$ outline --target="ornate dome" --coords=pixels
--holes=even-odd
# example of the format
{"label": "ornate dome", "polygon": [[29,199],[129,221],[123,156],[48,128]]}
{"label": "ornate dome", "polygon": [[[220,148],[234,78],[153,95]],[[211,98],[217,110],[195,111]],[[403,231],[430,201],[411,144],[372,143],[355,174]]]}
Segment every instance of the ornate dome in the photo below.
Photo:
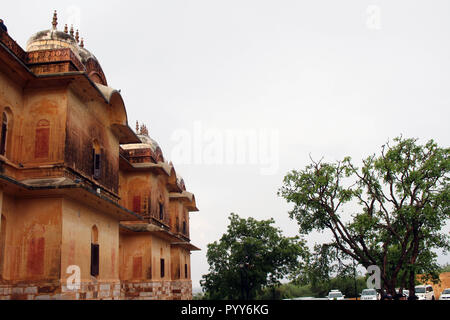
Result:
{"label": "ornate dome", "polygon": [[78,51],[79,55],[81,58],[81,62],[84,64],[86,64],[89,59],[92,59],[98,62],[97,58],[89,51],[83,47],[78,47]]}
{"label": "ornate dome", "polygon": [[141,140],[141,144],[127,144],[120,146],[125,150],[129,151],[133,150],[137,150],[148,149],[150,152],[151,156],[155,161],[160,162],[165,162],[161,147],[159,145],[155,140],[150,137],[148,131],[147,127],[143,124],[140,128],[138,121],[136,124],[136,129],[137,137]]}
{"label": "ornate dome", "polygon": [[67,24],[62,32],[57,29],[57,14],[55,10],[52,24],[53,28],[38,32],[31,37],[27,42],[26,51],[30,53],[37,51],[65,49],[69,48],[73,53],[82,65],[81,64],[77,71],[86,71],[89,77],[95,82],[107,86],[106,78],[100,65],[96,57],[91,52],[84,48],[84,43],[83,39],[80,40],[78,29],[75,34],[74,32],[73,25],[69,31]]}
{"label": "ornate dome", "polygon": [[74,37],[69,34],[58,30],[51,29],[47,30],[41,31],[35,34],[28,40],[26,50],[29,52],[33,51],[50,49],[69,48],[74,49],[74,51],[78,51],[78,44]]}
{"label": "ornate dome", "polygon": [[33,35],[27,42],[26,51],[30,52],[42,50],[53,50],[58,49],[69,48],[81,59],[79,52],[80,48],[78,44],[79,40],[79,36],[78,29],[75,35],[74,33],[73,26],[71,27],[70,34],[67,25],[65,26],[65,30],[61,31],[57,30],[58,21],[57,14],[56,10],[53,15],[52,28],[47,30],[40,31]]}
{"label": "ornate dome", "polygon": [[154,153],[158,149],[162,150],[161,149],[158,143],[153,139],[146,135],[139,134],[138,137],[142,142],[143,145],[150,148]]}

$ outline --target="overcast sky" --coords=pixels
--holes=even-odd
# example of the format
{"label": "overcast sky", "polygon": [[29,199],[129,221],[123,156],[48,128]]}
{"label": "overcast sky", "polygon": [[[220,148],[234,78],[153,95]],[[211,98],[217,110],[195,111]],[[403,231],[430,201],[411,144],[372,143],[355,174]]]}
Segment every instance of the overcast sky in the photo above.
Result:
{"label": "overcast sky", "polygon": [[[1,15],[12,37],[23,47],[34,32],[50,28],[53,9],[59,11],[59,30],[68,22],[80,29],[85,45],[100,61],[110,86],[121,90],[127,107],[129,123],[133,129],[136,120],[146,123],[152,137],[159,142],[166,157],[173,161],[177,171],[184,177],[188,190],[195,193],[200,212],[191,214],[191,241],[204,251],[192,253],[193,286],[198,287],[202,275],[208,272],[206,245],[219,239],[226,229],[230,212],[262,219],[273,218],[286,235],[295,235],[298,227],[288,216],[289,206],[276,195],[285,174],[293,168],[302,169],[309,161],[309,155],[331,161],[350,155],[356,160],[377,152],[386,141],[400,135],[420,138],[422,142],[434,138],[443,147],[449,147],[450,91],[450,1],[351,0],[269,1],[260,0],[194,1],[30,1],[16,0],[2,3]],[[233,147],[232,141],[245,131],[250,138],[244,148]],[[229,152],[248,156],[241,161],[225,158]],[[315,234],[308,238],[311,244],[323,238]],[[438,262],[450,262],[450,257],[441,255]]]}

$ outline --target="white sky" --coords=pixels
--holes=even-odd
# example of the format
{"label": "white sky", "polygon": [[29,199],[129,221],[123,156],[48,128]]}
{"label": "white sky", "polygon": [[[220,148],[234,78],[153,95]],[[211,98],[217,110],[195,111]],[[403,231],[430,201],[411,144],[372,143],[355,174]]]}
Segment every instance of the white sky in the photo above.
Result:
{"label": "white sky", "polygon": [[[351,0],[269,1],[261,0],[193,1],[15,1],[2,2],[2,15],[11,35],[23,48],[32,33],[50,28],[53,9],[59,12],[59,29],[73,21],[85,40],[85,45],[100,61],[110,86],[121,90],[127,107],[130,126],[134,128],[135,120],[146,122],[151,136],[159,142],[166,157],[173,159],[176,169],[185,179],[187,188],[195,193],[200,211],[191,216],[191,239],[204,251],[192,255],[193,286],[197,287],[202,275],[208,272],[206,245],[219,239],[226,230],[229,213],[234,212],[244,217],[252,216],[259,219],[274,218],[287,235],[296,235],[297,225],[286,215],[289,207],[276,193],[287,171],[308,165],[310,154],[317,159],[323,156],[329,161],[337,160],[349,155],[357,160],[379,151],[382,144],[394,136],[417,137],[424,141],[433,138],[442,146],[448,147],[450,140],[448,124],[450,116],[450,1]],[[178,143],[174,138],[176,132],[187,132],[194,136],[199,125],[207,132],[223,133],[227,130],[275,131],[278,143],[269,150],[278,167],[274,175],[261,175],[261,165],[209,165],[205,163],[177,163],[171,156]],[[206,151],[209,137],[204,137],[205,141],[194,140],[197,150]],[[320,241],[323,236],[314,234],[309,237],[310,242]],[[440,255],[439,262],[450,262],[449,256]]]}

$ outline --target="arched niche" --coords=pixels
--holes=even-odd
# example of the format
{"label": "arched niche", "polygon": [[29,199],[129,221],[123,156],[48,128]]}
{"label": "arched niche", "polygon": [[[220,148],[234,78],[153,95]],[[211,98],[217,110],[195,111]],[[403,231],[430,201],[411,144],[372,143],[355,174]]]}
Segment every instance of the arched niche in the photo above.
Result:
{"label": "arched niche", "polygon": [[10,158],[11,157],[12,135],[13,128],[14,122],[14,117],[11,108],[5,107],[2,113],[1,118],[0,147],[0,155]]}

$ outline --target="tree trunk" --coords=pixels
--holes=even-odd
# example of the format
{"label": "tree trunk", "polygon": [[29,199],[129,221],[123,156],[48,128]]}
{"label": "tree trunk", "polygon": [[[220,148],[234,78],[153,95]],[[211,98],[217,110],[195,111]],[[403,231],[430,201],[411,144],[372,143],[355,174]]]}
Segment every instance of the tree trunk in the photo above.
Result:
{"label": "tree trunk", "polygon": [[413,237],[414,245],[412,255],[410,262],[409,281],[409,288],[410,294],[409,292],[410,297],[416,296],[415,295],[415,281],[416,275],[415,264],[418,256],[419,250],[419,233],[416,224],[414,224],[413,235],[415,236]]}
{"label": "tree trunk", "polygon": [[388,282],[387,291],[392,297],[394,297],[396,293],[395,289],[395,285],[396,283],[395,279],[391,279],[389,283]]}
{"label": "tree trunk", "polygon": [[414,297],[415,295],[415,273],[412,269],[409,273],[409,297]]}

